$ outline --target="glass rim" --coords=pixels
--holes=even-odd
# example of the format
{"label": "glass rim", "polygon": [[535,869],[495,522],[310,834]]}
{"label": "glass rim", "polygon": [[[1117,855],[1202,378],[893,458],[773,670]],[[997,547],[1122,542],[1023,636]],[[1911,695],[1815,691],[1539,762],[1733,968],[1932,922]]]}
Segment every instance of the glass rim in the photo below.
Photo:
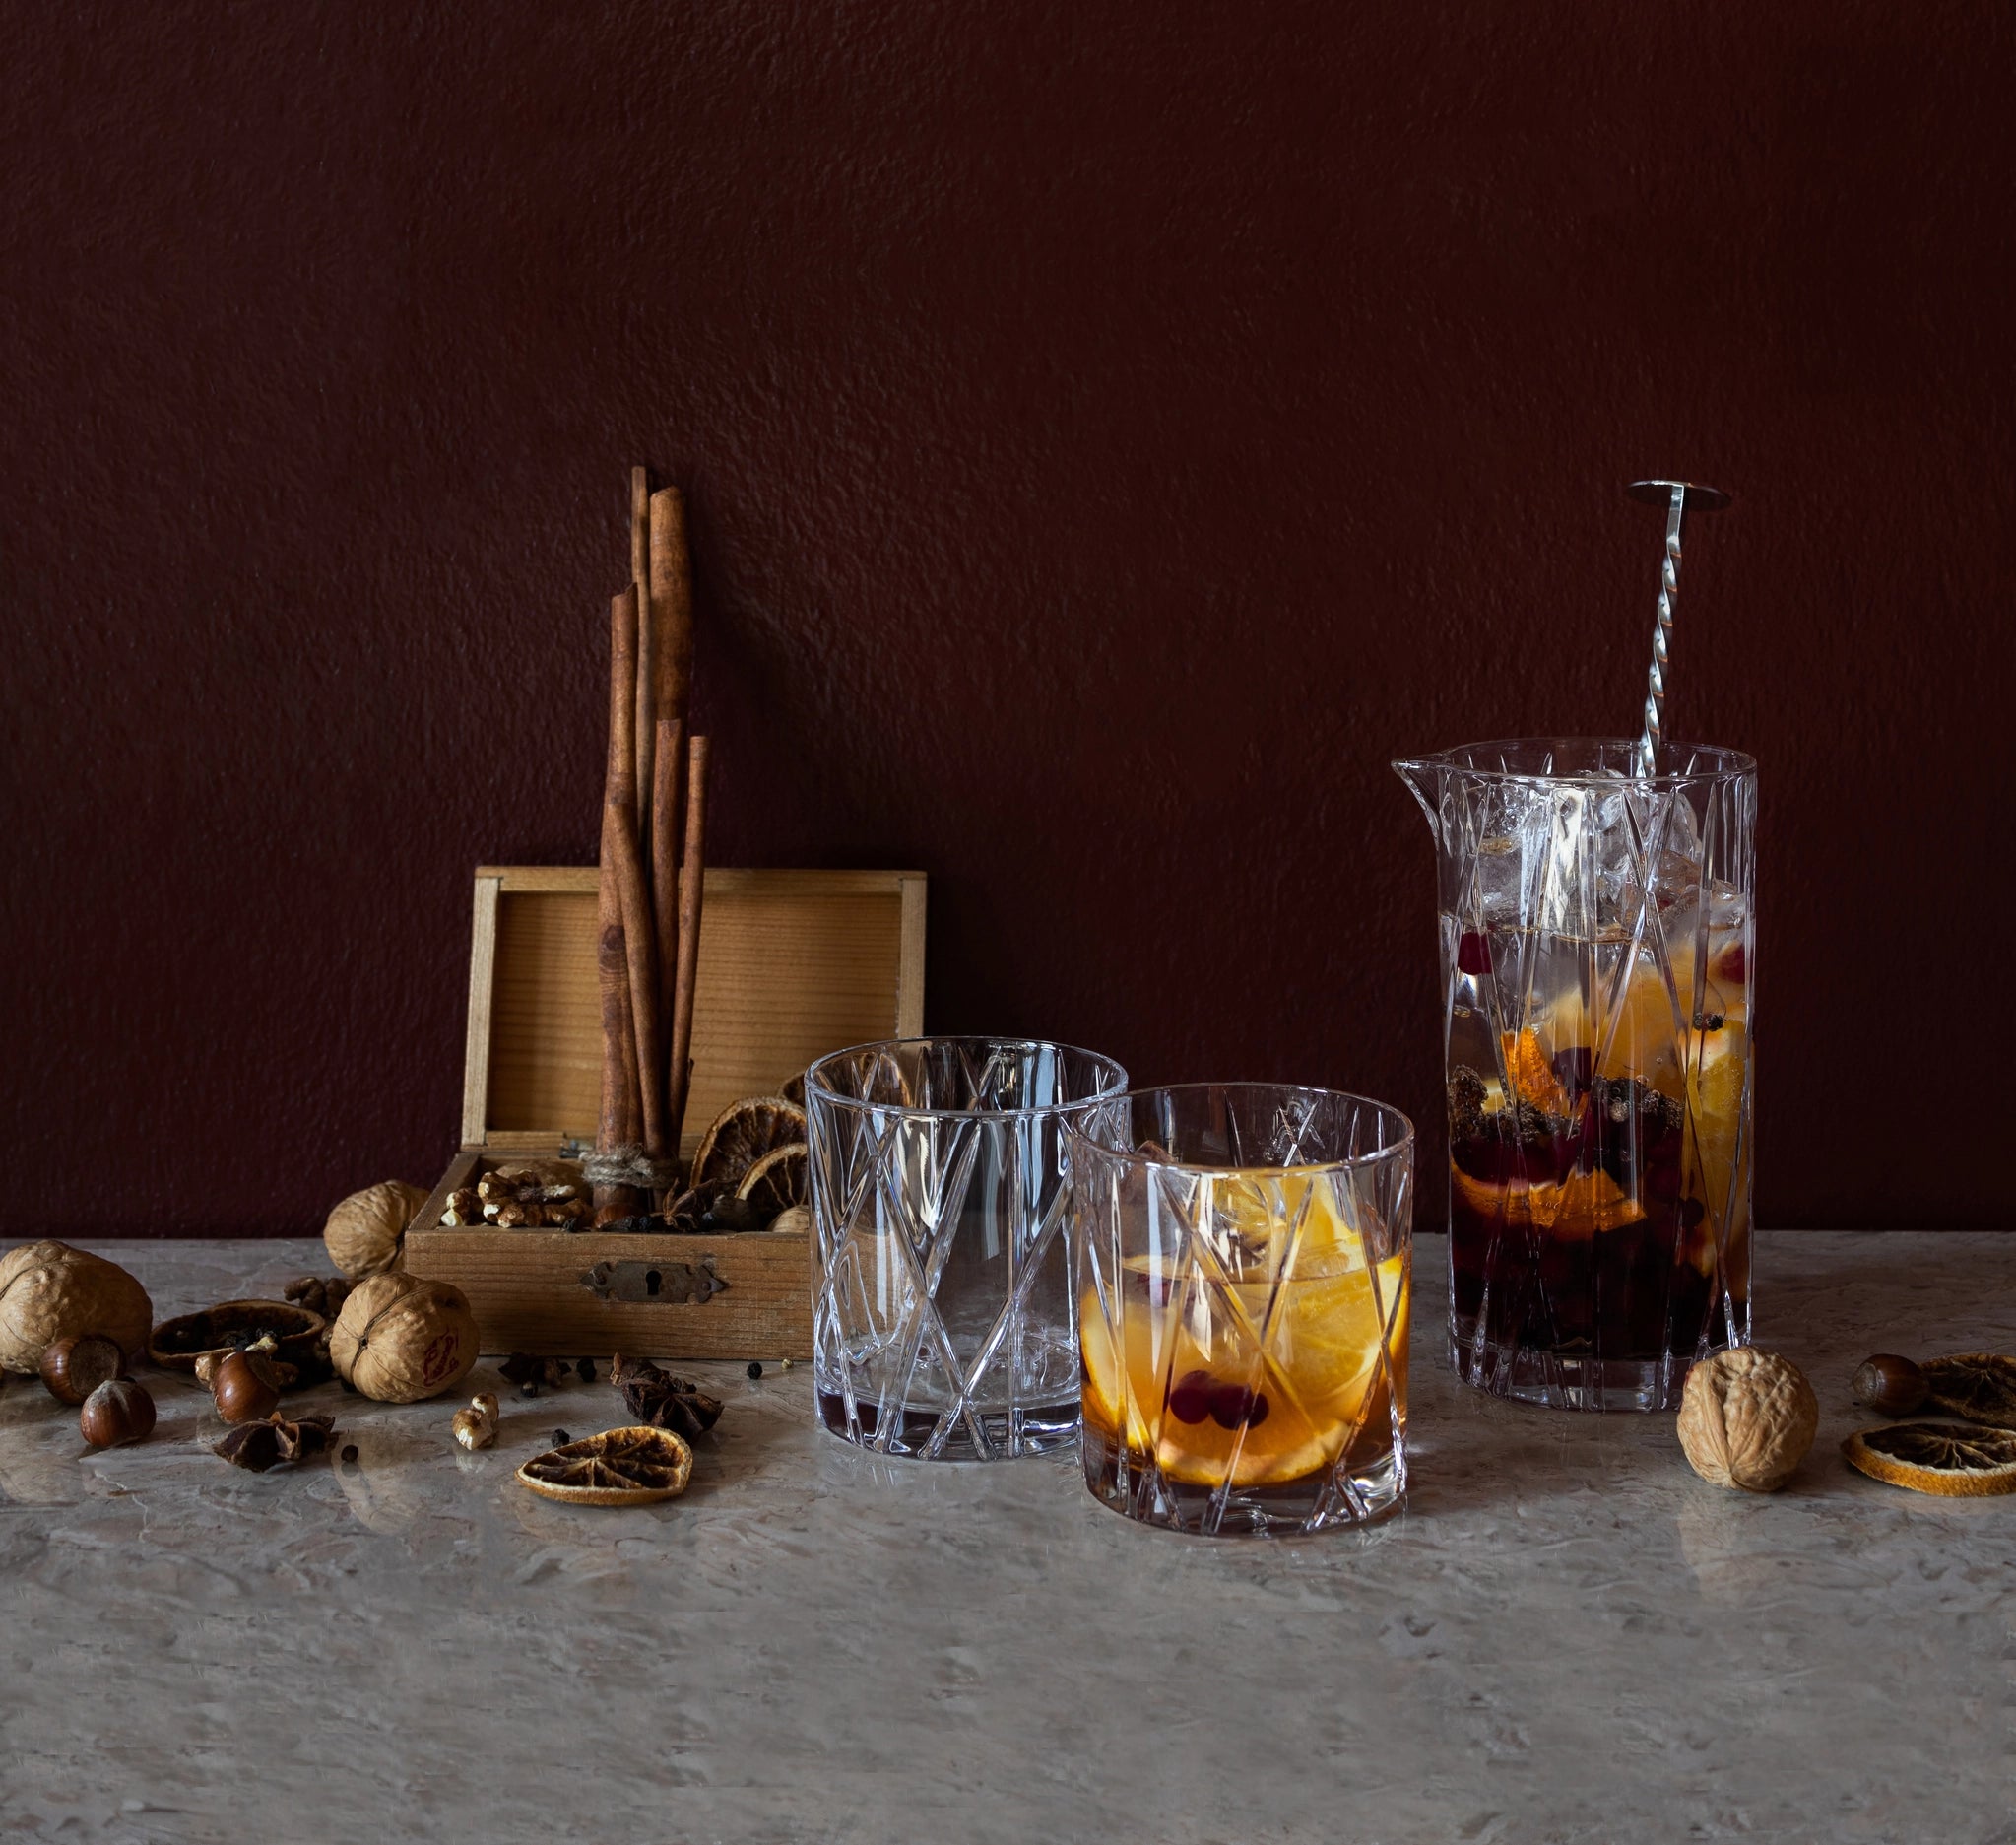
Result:
{"label": "glass rim", "polygon": [[1207,1165],[1167,1155],[1159,1157],[1136,1149],[1116,1149],[1092,1138],[1077,1119],[1067,1123],[1067,1133],[1101,1153],[1137,1166],[1205,1176],[1340,1172],[1372,1165],[1411,1150],[1419,1138],[1411,1118],[1393,1104],[1356,1092],[1317,1086],[1254,1080],[1200,1082],[1147,1086],[1093,1099],[1106,1103],[1134,1101],[1145,1096],[1176,1095],[1201,1091],[1264,1091],[1325,1097],[1364,1105],[1396,1120],[1403,1131],[1392,1145],[1355,1155],[1284,1165],[1258,1164]]}
{"label": "glass rim", "polygon": [[[815,1088],[823,1101],[839,1108],[889,1111],[920,1119],[966,1120],[1024,1120],[1078,1111],[1125,1092],[1128,1080],[1126,1069],[1111,1055],[1049,1039],[980,1034],[923,1034],[917,1036],[871,1040],[828,1053],[807,1067],[804,1080],[808,1103]],[[1117,1078],[1116,1085],[1075,1100],[1032,1104],[1015,1108],[936,1108],[897,1101],[876,1101],[841,1093],[814,1079],[826,1064],[865,1053],[885,1052],[931,1044],[951,1044],[1064,1052],[1102,1067],[1102,1075]]]}
{"label": "glass rim", "polygon": [[1487,781],[1551,782],[1571,785],[1613,787],[1622,782],[1666,789],[1684,785],[1734,781],[1757,772],[1756,758],[1729,747],[1676,740],[1659,744],[1661,757],[1685,753],[1717,758],[1712,765],[1679,770],[1664,770],[1643,777],[1592,769],[1558,772],[1528,771],[1476,764],[1457,759],[1471,753],[1537,748],[1590,751],[1614,750],[1627,755],[1637,752],[1641,739],[1593,736],[1535,736],[1482,740],[1415,756],[1393,758],[1389,764],[1397,771],[1439,767]]}

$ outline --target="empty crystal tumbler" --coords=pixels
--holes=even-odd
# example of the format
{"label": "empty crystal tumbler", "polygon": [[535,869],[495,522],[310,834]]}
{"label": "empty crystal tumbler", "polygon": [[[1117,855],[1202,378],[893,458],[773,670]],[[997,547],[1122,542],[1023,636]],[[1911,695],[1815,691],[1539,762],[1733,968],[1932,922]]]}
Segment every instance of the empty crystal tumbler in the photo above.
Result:
{"label": "empty crystal tumbler", "polygon": [[1140,1090],[1081,1112],[1072,1131],[1073,1236],[1083,1379],[1083,1465],[1090,1491],[1109,1507],[1140,1521],[1211,1536],[1300,1532],[1367,1522],[1398,1506],[1404,1491],[1413,1133],[1405,1117],[1388,1106],[1334,1090],[1231,1083]]}
{"label": "empty crystal tumbler", "polygon": [[1522,740],[1473,745],[1395,764],[1426,813],[1438,844],[1440,934],[1449,1122],[1450,1329],[1454,1366],[1465,1381],[1502,1396],[1572,1410],[1664,1409],[1676,1406],[1692,1362],[1750,1339],[1755,761],[1729,749],[1661,744],[1657,774],[1635,775],[1640,744],[1626,740]]}
{"label": "empty crystal tumbler", "polygon": [[1043,1452],[1075,1440],[1079,1415],[1077,1333],[1068,1258],[1065,1126],[1081,1108],[1125,1088],[1126,1072],[1109,1057],[1028,1039],[941,1038],[894,1041],[848,1049],[813,1064],[806,1079],[813,1237],[814,1390],[820,1418],[836,1435],[879,1452],[931,1459],[992,1459]]}

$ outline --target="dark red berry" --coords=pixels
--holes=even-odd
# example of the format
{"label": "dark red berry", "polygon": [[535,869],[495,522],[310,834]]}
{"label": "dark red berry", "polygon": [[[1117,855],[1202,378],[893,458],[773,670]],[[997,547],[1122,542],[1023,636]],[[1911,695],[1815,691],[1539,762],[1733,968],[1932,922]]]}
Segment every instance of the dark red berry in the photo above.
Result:
{"label": "dark red berry", "polygon": [[1589,1090],[1593,1071],[1593,1054],[1590,1047],[1578,1045],[1557,1051],[1550,1060],[1550,1067],[1556,1079],[1571,1097],[1579,1097]]}
{"label": "dark red berry", "polygon": [[1719,977],[1732,983],[1742,983],[1746,976],[1746,957],[1743,945],[1739,942],[1726,949],[1718,959],[1716,970]]}
{"label": "dark red berry", "polygon": [[1236,1429],[1243,1423],[1250,1429],[1265,1419],[1269,1407],[1264,1394],[1258,1393],[1243,1385],[1221,1384],[1212,1391],[1210,1405],[1211,1418],[1227,1430]]}
{"label": "dark red berry", "polygon": [[1684,1197],[1679,1201],[1678,1214],[1682,1228],[1690,1230],[1702,1221],[1706,1215],[1706,1206],[1699,1200],[1692,1197]]}
{"label": "dark red berry", "polygon": [[1460,939],[1457,952],[1457,963],[1460,971],[1467,975],[1477,976],[1490,973],[1492,964],[1489,947],[1486,937],[1479,932],[1464,932]]}
{"label": "dark red berry", "polygon": [[1207,1371],[1197,1368],[1180,1379],[1170,1394],[1169,1407],[1180,1422],[1193,1425],[1203,1421],[1212,1410],[1213,1380]]}

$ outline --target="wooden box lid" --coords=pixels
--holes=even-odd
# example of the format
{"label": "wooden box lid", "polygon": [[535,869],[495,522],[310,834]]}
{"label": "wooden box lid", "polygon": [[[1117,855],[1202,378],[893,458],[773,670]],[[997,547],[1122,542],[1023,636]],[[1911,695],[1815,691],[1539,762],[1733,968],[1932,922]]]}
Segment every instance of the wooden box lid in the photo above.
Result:
{"label": "wooden box lid", "polygon": [[[743,1095],[768,1091],[818,1057],[851,1044],[922,1033],[927,879],[922,872],[709,869],[705,877],[692,1036],[693,1078],[681,1151],[688,1156],[719,1110]],[[480,867],[476,873],[462,1137],[464,1148],[544,1153],[570,1139],[592,1146],[600,1111],[601,1032],[596,961],[598,871],[593,867]]]}

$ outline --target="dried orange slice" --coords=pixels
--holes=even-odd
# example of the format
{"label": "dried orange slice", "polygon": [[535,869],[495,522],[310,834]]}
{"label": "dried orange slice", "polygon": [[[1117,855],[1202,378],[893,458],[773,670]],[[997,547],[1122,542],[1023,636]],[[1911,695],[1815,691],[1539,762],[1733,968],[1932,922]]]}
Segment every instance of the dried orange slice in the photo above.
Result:
{"label": "dried orange slice", "polygon": [[2005,1429],[2016,1429],[2016,1358],[1996,1353],[1966,1353],[1926,1360],[1920,1366],[1928,1388],[1927,1402],[1937,1410],[1975,1422]]}
{"label": "dried orange slice", "polygon": [[1948,1423],[1910,1422],[1867,1429],[1850,1436],[1843,1444],[1843,1454],[1851,1466],[1884,1483],[1938,1496],[1989,1496],[2016,1492],[2016,1431]]}
{"label": "dried orange slice", "polygon": [[809,1149],[803,1141],[775,1149],[757,1161],[748,1172],[737,1191],[738,1198],[750,1204],[759,1222],[765,1224],[786,1210],[805,1203],[809,1196]]}
{"label": "dried orange slice", "polygon": [[697,1151],[687,1184],[693,1190],[709,1183],[740,1183],[760,1158],[777,1148],[807,1140],[807,1121],[803,1108],[781,1095],[747,1096],[731,1104],[708,1128]]}
{"label": "dried orange slice", "polygon": [[646,1426],[629,1426],[613,1429],[537,1455],[520,1466],[514,1478],[533,1492],[562,1503],[589,1506],[642,1505],[676,1496],[686,1488],[692,1466],[692,1451],[683,1438],[669,1430]]}
{"label": "dried orange slice", "polygon": [[1501,1033],[1501,1042],[1507,1074],[1517,1097],[1552,1115],[1566,1115],[1570,1107],[1569,1098],[1556,1077],[1534,1027],[1528,1026],[1518,1031]]}

